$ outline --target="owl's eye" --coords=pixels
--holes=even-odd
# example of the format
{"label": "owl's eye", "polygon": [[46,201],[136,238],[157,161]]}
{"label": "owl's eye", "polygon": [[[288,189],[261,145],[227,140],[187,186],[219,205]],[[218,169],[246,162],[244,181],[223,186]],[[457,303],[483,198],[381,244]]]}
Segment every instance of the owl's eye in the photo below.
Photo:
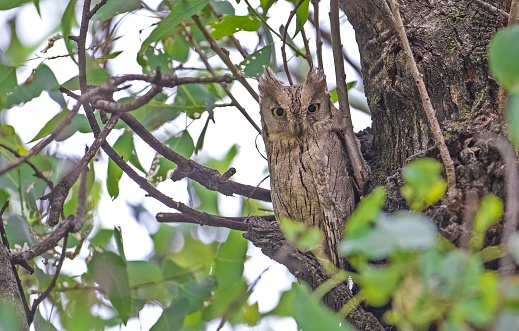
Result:
{"label": "owl's eye", "polygon": [[320,106],[317,102],[316,104],[312,104],[308,106],[308,112],[310,113],[314,113],[318,111],[319,110],[319,106]]}
{"label": "owl's eye", "polygon": [[277,108],[272,109],[272,113],[274,116],[275,117],[281,117],[285,115],[285,110],[282,108],[279,107]]}

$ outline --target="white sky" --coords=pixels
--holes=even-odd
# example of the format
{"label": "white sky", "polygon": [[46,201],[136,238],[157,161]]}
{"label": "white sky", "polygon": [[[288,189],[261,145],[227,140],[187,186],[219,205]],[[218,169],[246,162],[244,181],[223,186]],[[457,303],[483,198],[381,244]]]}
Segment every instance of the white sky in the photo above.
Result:
{"label": "white sky", "polygon": [[[256,149],[256,141],[262,146],[261,137],[235,108],[219,108],[215,110],[215,124],[208,128],[203,153],[195,158],[202,160],[207,157],[221,158],[235,143],[239,148],[239,152],[232,165],[238,170],[232,180],[256,186],[265,176],[266,162]],[[158,226],[153,220],[146,222],[148,226],[133,221],[127,203],[143,203],[152,214],[170,211],[151,198],[144,198],[144,192],[124,175],[120,184],[121,196],[112,202],[104,188],[103,197],[95,216],[96,226],[111,228],[115,226],[121,226],[125,245],[125,253],[128,259],[146,259],[152,251],[152,243],[147,233]],[[245,264],[245,274],[250,283],[258,277],[265,269],[270,268],[263,274],[248,302],[258,301],[261,313],[274,308],[282,291],[289,289],[294,278],[285,268],[266,257],[255,246],[249,245],[250,258]],[[156,20],[143,11],[124,18],[118,32],[124,36],[115,44],[115,50],[125,51],[115,60],[110,62],[110,69],[113,74],[140,73],[141,69],[135,60],[140,44],[152,30],[151,26]],[[31,45],[46,37],[53,36],[51,28],[58,23],[67,4],[63,1],[41,1],[41,19],[32,5],[27,5],[17,16],[18,34],[25,44]],[[13,125],[24,142],[29,141],[60,108],[43,93],[41,97],[20,107],[1,112],[0,119]],[[53,143],[50,150],[80,156],[86,144],[90,144],[93,139],[92,135],[77,134],[64,143]],[[142,312],[140,321],[134,318],[125,326],[113,330],[148,330],[160,315],[162,308],[149,306]],[[56,74],[58,81],[62,83],[77,74],[77,67],[68,59],[44,61]],[[258,105],[240,84],[235,83],[232,91],[258,125],[260,124]],[[167,181],[159,186],[162,191],[178,201],[189,202],[185,180],[175,183]],[[272,319],[259,325],[255,330],[295,330],[296,326],[292,319]],[[342,31],[343,43],[351,56],[358,61],[359,55],[350,23],[344,22]],[[221,207],[223,215],[234,216],[238,214],[241,203],[239,198],[221,197]],[[136,147],[141,163],[148,169],[154,155],[140,139],[136,137]],[[335,85],[332,55],[329,48],[325,46],[325,68],[330,88]],[[370,125],[370,118],[366,115],[355,110],[352,114],[355,129],[360,130]],[[66,260],[64,270],[77,275],[85,270],[84,262]],[[23,82],[30,73],[31,69],[43,60],[37,59],[27,63],[26,67],[18,71],[19,82]],[[202,118],[191,125],[189,131],[195,142],[205,122],[205,113]],[[106,175],[107,160],[104,154],[96,165],[96,172],[101,179]],[[185,128],[185,120],[179,119],[165,129],[159,131],[174,133]],[[285,2],[276,4],[270,11],[271,15],[280,12],[289,14],[292,6]],[[38,53],[41,57],[67,54],[61,40],[47,55]],[[9,39],[8,29],[0,28],[0,49],[4,51]],[[247,33],[238,33],[237,36],[249,50],[253,50],[254,44],[247,45]],[[199,228],[199,236],[209,238],[215,235],[213,230]],[[12,11],[0,12],[0,25],[13,15]],[[328,10],[321,8],[321,22],[328,25]],[[285,23],[275,17],[268,20],[274,28]],[[356,74],[347,67],[347,81],[356,80]],[[237,13],[245,15],[247,12],[243,2],[238,6]],[[107,139],[112,144],[120,133],[113,131]],[[208,325],[208,330],[216,329],[217,321]],[[158,1],[145,1],[153,8]],[[249,80],[251,86],[257,86],[257,81]],[[267,180],[261,187],[269,188]],[[248,330],[244,326],[237,330]],[[237,63],[242,59],[235,57]],[[253,6],[259,1],[252,1]]]}

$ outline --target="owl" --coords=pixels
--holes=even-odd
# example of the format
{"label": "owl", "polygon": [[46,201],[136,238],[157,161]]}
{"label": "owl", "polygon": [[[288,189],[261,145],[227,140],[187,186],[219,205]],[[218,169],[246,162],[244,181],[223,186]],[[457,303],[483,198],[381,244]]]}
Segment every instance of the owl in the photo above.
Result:
{"label": "owl", "polygon": [[262,133],[265,144],[270,173],[271,193],[274,212],[277,220],[286,219],[302,222],[308,227],[319,228],[324,234],[324,241],[319,248],[338,268],[345,269],[347,265],[345,259],[338,254],[338,246],[341,239],[346,220],[351,215],[355,205],[353,183],[347,167],[348,160],[343,133],[343,115],[331,102],[323,71],[319,69],[312,69],[307,73],[304,84],[296,86],[285,86],[275,78],[273,73],[269,69],[259,78],[260,106]]}

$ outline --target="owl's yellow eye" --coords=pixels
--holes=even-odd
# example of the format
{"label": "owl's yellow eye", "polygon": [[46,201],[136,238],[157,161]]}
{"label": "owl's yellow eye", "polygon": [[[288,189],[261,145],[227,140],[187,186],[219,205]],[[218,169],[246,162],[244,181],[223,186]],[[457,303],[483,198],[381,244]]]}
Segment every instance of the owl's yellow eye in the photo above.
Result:
{"label": "owl's yellow eye", "polygon": [[314,113],[318,111],[319,110],[319,106],[320,106],[317,102],[316,104],[312,104],[308,106],[308,112],[310,113]]}
{"label": "owl's yellow eye", "polygon": [[272,109],[272,113],[274,116],[275,117],[281,117],[285,115],[285,110],[282,108],[279,107],[277,108]]}

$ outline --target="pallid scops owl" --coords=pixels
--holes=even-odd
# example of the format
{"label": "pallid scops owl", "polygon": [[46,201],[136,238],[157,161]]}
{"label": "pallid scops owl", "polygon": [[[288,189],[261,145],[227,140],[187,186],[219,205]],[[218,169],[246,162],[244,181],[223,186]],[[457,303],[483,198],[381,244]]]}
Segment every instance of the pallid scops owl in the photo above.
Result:
{"label": "pallid scops owl", "polygon": [[345,269],[346,260],[338,255],[338,246],[343,234],[345,222],[352,213],[355,204],[352,178],[348,172],[347,165],[348,160],[343,133],[343,115],[331,102],[323,71],[319,69],[312,69],[308,72],[304,84],[296,86],[285,86],[275,78],[269,69],[259,79],[260,105],[263,138],[265,143],[270,173],[271,193],[276,220],[287,218],[303,222],[307,226],[321,229],[325,237],[320,249],[338,268]]}

